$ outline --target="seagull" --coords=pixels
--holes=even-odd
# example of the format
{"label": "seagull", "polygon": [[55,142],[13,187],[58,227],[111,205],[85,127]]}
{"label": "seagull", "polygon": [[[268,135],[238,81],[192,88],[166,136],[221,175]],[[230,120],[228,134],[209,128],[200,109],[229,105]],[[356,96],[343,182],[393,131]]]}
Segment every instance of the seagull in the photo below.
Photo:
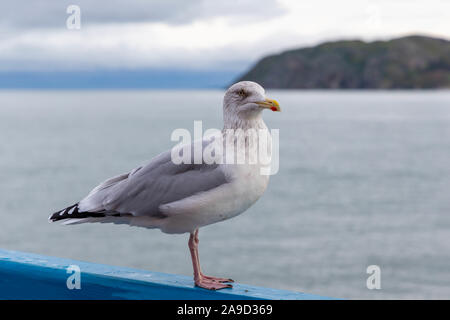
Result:
{"label": "seagull", "polygon": [[[264,90],[259,84],[249,81],[242,81],[233,85],[226,91],[223,101],[223,115],[224,127],[220,133],[223,139],[202,138],[200,142],[202,146],[212,145],[222,160],[211,163],[194,161],[175,164],[173,160],[173,150],[169,150],[158,155],[145,164],[127,173],[116,176],[105,181],[93,189],[85,198],[73,205],[56,212],[49,217],[50,222],[58,221],[69,225],[73,224],[99,222],[104,223],[124,224],[152,229],[157,228],[167,234],[178,234],[189,233],[188,245],[192,260],[195,285],[205,289],[215,290],[232,287],[232,279],[208,276],[203,273],[200,267],[198,247],[199,243],[199,228],[234,217],[242,213],[255,203],[263,194],[269,182],[269,174],[261,174],[263,165],[259,160],[253,163],[248,162],[228,161],[225,157],[228,152],[226,148],[220,153],[219,147],[223,146],[225,141],[232,141],[233,148],[239,144],[235,132],[241,129],[245,131],[251,129],[265,132],[271,147],[271,138],[270,133],[262,118],[262,110],[282,111],[277,101],[267,98]],[[236,155],[243,153],[249,158],[258,152],[257,144],[254,139],[244,139],[245,150],[237,148]],[[198,142],[192,141],[177,151],[181,154],[190,148],[196,146]]]}

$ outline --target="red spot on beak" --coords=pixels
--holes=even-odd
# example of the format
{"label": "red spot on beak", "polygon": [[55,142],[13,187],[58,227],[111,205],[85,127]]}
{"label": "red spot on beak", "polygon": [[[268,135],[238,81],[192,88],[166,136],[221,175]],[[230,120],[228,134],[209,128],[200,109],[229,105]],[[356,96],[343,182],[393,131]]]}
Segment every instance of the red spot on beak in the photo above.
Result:
{"label": "red spot on beak", "polygon": [[271,107],[272,112],[273,111],[277,111],[277,108],[275,107]]}

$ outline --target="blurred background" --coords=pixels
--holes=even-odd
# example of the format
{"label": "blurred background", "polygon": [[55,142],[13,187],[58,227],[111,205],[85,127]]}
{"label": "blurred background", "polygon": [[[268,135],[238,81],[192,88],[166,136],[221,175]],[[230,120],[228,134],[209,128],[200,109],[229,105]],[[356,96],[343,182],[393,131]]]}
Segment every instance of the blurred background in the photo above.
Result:
{"label": "blurred background", "polygon": [[[111,225],[62,226],[48,223],[48,215],[81,199],[102,180],[130,170],[175,144],[169,138],[175,128],[193,129],[194,120],[203,120],[203,128],[222,128],[222,96],[227,86],[239,80],[255,80],[266,88],[268,96],[278,100],[284,112],[264,114],[268,127],[280,130],[280,171],[272,177],[266,194],[249,210],[234,219],[200,229],[200,252],[204,271],[213,275],[230,277],[243,283],[351,299],[450,299],[450,37],[449,2],[436,0],[422,1],[265,1],[66,1],[0,2],[0,248],[171,273],[192,275],[186,235],[167,235],[158,231]],[[368,290],[366,268],[372,264],[381,268],[381,290]]]}

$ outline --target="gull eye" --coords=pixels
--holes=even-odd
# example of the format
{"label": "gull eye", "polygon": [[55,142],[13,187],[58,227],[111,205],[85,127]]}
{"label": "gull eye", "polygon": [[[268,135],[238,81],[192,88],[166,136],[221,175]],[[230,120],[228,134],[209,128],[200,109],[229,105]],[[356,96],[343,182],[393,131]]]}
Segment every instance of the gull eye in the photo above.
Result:
{"label": "gull eye", "polygon": [[237,94],[242,98],[248,97],[247,96],[248,94],[247,93],[244,89],[241,89],[237,91]]}

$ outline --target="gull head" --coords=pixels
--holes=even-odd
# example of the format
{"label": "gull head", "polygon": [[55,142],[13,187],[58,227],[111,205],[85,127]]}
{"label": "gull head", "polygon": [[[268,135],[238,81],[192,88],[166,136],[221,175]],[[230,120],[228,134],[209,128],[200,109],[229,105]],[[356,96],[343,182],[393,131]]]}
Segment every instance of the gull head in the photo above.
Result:
{"label": "gull head", "polygon": [[280,107],[277,101],[266,97],[264,88],[255,82],[247,81],[242,81],[232,85],[225,93],[223,107],[225,121],[233,119],[238,120],[250,120],[259,117],[263,109],[269,109],[273,111],[281,111]]}

